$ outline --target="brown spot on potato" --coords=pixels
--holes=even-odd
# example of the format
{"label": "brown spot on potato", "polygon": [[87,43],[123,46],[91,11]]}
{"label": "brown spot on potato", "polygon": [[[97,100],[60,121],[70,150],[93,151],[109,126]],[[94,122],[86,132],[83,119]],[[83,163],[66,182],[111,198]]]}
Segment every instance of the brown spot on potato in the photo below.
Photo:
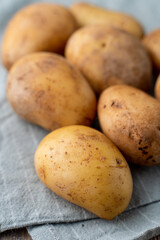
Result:
{"label": "brown spot on potato", "polygon": [[120,174],[118,178],[121,182],[121,178],[122,178]]}
{"label": "brown spot on potato", "polygon": [[101,155],[100,159],[103,163],[106,159],[106,157],[102,156]]}
{"label": "brown spot on potato", "polygon": [[106,47],[106,43],[101,43],[101,47],[103,48]]}
{"label": "brown spot on potato", "polygon": [[67,153],[69,152],[65,152],[65,155],[69,154]]}
{"label": "brown spot on potato", "polygon": [[111,105],[111,107],[115,104],[114,100]]}
{"label": "brown spot on potato", "polygon": [[105,207],[104,210],[106,212],[110,211],[109,212],[112,210],[108,207]]}
{"label": "brown spot on potato", "polygon": [[148,152],[143,150],[142,154],[143,153],[145,155],[149,154],[148,153]]}
{"label": "brown spot on potato", "polygon": [[[129,130],[128,137],[133,140],[135,138],[132,136],[132,132],[130,131]],[[125,127],[124,128],[125,130]]]}
{"label": "brown spot on potato", "polygon": [[122,161],[121,159],[116,159],[117,164],[119,165],[123,162]]}
{"label": "brown spot on potato", "polygon": [[84,202],[87,200],[85,198],[81,197],[80,198],[81,202],[85,203]]}
{"label": "brown spot on potato", "polygon": [[44,181],[46,178],[46,174],[44,166],[40,168],[39,171],[40,175]]}
{"label": "brown spot on potato", "polygon": [[136,94],[133,92],[129,94],[132,96]]}
{"label": "brown spot on potato", "polygon": [[65,190],[66,186],[62,184],[58,183],[55,184],[56,186],[57,187],[62,191]]}
{"label": "brown spot on potato", "polygon": [[48,81],[53,83],[57,81],[51,77],[46,76],[45,79],[48,80]]}
{"label": "brown spot on potato", "polygon": [[142,142],[142,141],[140,138],[139,142],[139,146]]}
{"label": "brown spot on potato", "polygon": [[148,146],[144,146],[146,147],[143,147],[143,149],[148,149]]}
{"label": "brown spot on potato", "polygon": [[37,98],[41,98],[45,93],[45,91],[43,90],[41,90],[37,92],[36,91],[35,96]]}
{"label": "brown spot on potato", "polygon": [[[143,153],[141,154],[147,155],[149,153],[144,149],[147,149],[148,148],[146,145],[145,147],[141,148],[143,147],[139,147],[138,150],[139,150]],[[146,148],[146,147],[147,147],[147,148]]]}
{"label": "brown spot on potato", "polygon": [[72,194],[70,193],[67,194],[67,195],[72,198]]}
{"label": "brown spot on potato", "polygon": [[146,158],[146,162],[147,161],[153,158],[153,156],[151,154],[150,156]]}
{"label": "brown spot on potato", "polygon": [[113,102],[112,100],[111,107],[119,108],[122,108],[122,105],[119,101],[115,100]]}
{"label": "brown spot on potato", "polygon": [[82,161],[83,162],[84,161],[88,162],[90,159],[90,157],[87,158]]}
{"label": "brown spot on potato", "polygon": [[[21,75],[18,77],[17,78],[18,81],[22,81],[23,80],[27,77],[28,77],[28,75],[33,73],[33,70],[30,68],[29,70],[25,72]],[[22,70],[22,72],[23,72],[23,71]]]}
{"label": "brown spot on potato", "polygon": [[48,149],[52,150],[55,148],[51,147]]}
{"label": "brown spot on potato", "polygon": [[160,126],[157,126],[157,130],[160,131]]}
{"label": "brown spot on potato", "polygon": [[106,108],[106,105],[104,105],[103,108]]}

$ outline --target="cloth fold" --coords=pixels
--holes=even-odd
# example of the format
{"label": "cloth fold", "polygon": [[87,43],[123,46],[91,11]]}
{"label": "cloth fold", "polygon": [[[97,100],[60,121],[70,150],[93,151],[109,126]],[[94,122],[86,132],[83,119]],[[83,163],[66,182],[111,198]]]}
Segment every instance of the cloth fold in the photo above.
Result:
{"label": "cloth fold", "polygon": [[[91,239],[95,240],[112,239],[144,239],[160,233],[160,190],[159,186],[160,172],[160,166],[150,167],[141,167],[130,165],[134,180],[134,192],[131,202],[126,211],[113,221],[106,221],[98,219],[95,215],[59,197],[44,186],[39,180],[35,172],[34,165],[34,153],[40,141],[48,132],[39,127],[26,122],[22,120],[13,112],[6,99],[5,93],[7,73],[0,63],[0,76],[1,80],[0,93],[0,231],[27,226],[29,232],[34,240],[49,239]],[[121,10],[134,16],[144,25],[146,30],[150,31],[158,27],[160,20],[160,10],[158,7],[158,0],[141,1],[135,0],[131,1],[125,0],[90,0],[89,2],[116,10]],[[0,38],[2,39],[3,33],[7,23],[13,14],[23,6],[37,1],[29,0],[1,0],[0,17]],[[65,0],[56,1],[60,4],[69,5],[76,1],[70,0],[66,2]],[[53,0],[49,2],[57,2]]]}
{"label": "cloth fold", "polygon": [[160,201],[149,205],[132,210],[122,214],[113,221],[108,221],[100,219],[96,219],[78,222],[72,223],[48,224],[40,226],[30,227],[27,228],[29,233],[34,240],[49,240],[53,239],[58,240],[64,240],[69,239],[75,240],[79,239],[84,240],[128,240],[146,240],[152,238],[152,237],[160,234],[160,214],[157,214],[158,209],[160,209]]}

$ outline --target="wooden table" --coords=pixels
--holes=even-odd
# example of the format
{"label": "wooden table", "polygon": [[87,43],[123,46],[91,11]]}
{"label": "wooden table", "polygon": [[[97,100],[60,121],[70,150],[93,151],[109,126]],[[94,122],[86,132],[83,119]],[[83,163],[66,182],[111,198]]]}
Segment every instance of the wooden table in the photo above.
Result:
{"label": "wooden table", "polygon": [[[24,228],[22,229],[14,230],[5,232],[5,233],[0,234],[0,240],[32,240],[28,233],[27,234],[27,230]],[[160,240],[160,236],[156,237],[151,239],[152,240]]]}

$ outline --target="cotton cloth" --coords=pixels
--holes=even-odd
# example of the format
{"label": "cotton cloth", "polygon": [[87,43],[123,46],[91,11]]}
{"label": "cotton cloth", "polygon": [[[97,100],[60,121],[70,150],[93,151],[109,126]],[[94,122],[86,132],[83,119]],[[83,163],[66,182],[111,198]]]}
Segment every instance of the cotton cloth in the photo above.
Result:
{"label": "cotton cloth", "polygon": [[[160,188],[159,184],[160,176],[160,166],[150,167],[140,167],[131,165],[131,169],[134,181],[134,193],[130,204],[126,211],[112,221],[101,220],[94,215],[83,209],[59,197],[42,184],[35,173],[34,164],[34,153],[40,141],[48,132],[19,118],[13,111],[6,100],[5,91],[6,86],[7,72],[0,63],[0,162],[0,231],[2,232],[6,230],[23,227],[27,228],[33,240],[68,240],[73,239],[90,240],[108,240],[106,239],[120,240],[147,239],[160,233]],[[116,10],[120,10],[136,17],[143,25],[147,33],[148,32],[160,26],[160,9],[158,0],[106,0],[96,1],[90,0],[89,2]],[[0,0],[0,39],[2,39],[3,34],[6,24],[16,11],[28,4],[37,1],[25,0]],[[67,1],[61,0],[56,2],[68,6],[76,1],[69,0]]]}

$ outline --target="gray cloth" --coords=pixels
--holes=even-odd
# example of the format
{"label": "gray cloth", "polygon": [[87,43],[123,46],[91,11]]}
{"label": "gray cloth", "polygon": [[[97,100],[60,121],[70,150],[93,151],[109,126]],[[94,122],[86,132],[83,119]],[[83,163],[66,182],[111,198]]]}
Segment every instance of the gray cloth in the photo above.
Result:
{"label": "gray cloth", "polygon": [[99,219],[95,219],[73,223],[49,224],[44,225],[35,227],[28,227],[28,230],[34,240],[44,240],[42,239],[49,240],[71,240],[69,239],[75,240],[79,239],[84,240],[134,240],[139,240],[144,239],[146,240],[156,235],[160,234],[160,202],[152,204],[135,209],[122,214],[113,221],[107,221]]}
{"label": "gray cloth", "polygon": [[[160,166],[152,167],[145,167],[131,166],[132,173],[134,178],[134,193],[130,204],[126,212],[117,217],[114,221],[106,221],[98,219],[96,216],[77,206],[57,196],[44,186],[39,180],[34,169],[34,152],[40,141],[48,132],[36,126],[21,120],[12,110],[6,100],[5,93],[5,88],[7,73],[4,68],[0,64],[0,75],[1,79],[0,90],[0,231],[27,226],[29,232],[34,240],[49,240],[53,239],[57,240],[84,239],[102,240],[111,239],[122,239],[126,240],[141,239],[146,239],[152,236],[160,233],[160,189],[159,185],[160,173]],[[87,1],[114,9],[130,13],[142,22],[146,30],[150,31],[158,27],[160,22],[160,9],[158,0],[135,0],[131,1],[127,0],[116,0],[100,1]],[[0,15],[0,38],[7,23],[15,11],[27,4],[34,1],[28,0],[1,0]],[[68,5],[76,1],[69,0],[66,5]],[[57,3],[67,3],[61,0]]]}

